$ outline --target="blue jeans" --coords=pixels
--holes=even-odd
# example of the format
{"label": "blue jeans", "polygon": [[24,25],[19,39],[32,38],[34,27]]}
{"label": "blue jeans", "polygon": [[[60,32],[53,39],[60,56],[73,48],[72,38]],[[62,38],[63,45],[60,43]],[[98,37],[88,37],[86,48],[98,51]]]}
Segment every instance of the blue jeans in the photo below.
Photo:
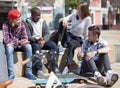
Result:
{"label": "blue jeans", "polygon": [[[21,51],[25,52],[25,58],[27,59],[31,59],[32,55],[32,49],[30,44],[25,44],[20,47],[6,46],[5,44],[5,51],[7,59],[8,64],[7,62],[8,66],[8,71],[9,75],[14,75],[14,51]],[[25,69],[25,73],[33,72],[32,71],[32,63],[30,60],[30,62],[26,64]]]}

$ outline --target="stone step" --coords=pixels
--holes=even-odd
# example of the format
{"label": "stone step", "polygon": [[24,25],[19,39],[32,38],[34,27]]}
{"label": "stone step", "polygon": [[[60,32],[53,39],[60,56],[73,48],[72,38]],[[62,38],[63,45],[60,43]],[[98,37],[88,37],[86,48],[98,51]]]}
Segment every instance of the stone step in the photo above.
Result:
{"label": "stone step", "polygon": [[103,38],[107,40],[109,44],[118,45],[120,45],[120,31],[112,30],[108,31],[102,31],[101,34]]}
{"label": "stone step", "polygon": [[[117,44],[120,42],[116,42],[114,41],[119,41],[120,39],[120,34],[119,36],[120,32],[120,31],[102,31],[102,35],[106,40],[107,38],[107,40],[110,44],[110,46],[112,50],[109,54],[111,64],[112,63],[119,61],[120,61],[119,53],[120,51],[120,44]],[[16,54],[14,54],[18,57],[15,57],[20,59],[16,59],[19,61],[15,64],[15,71],[17,76],[22,76],[23,75],[23,68],[20,64],[22,57],[23,59],[23,54],[19,52]],[[60,55],[58,60],[58,64],[61,71],[63,70],[65,66],[66,56],[67,50],[65,50],[65,54],[64,55]],[[72,69],[76,69],[80,62],[77,58],[77,53],[79,49],[78,48],[75,50],[75,54],[73,60],[74,60],[72,66],[71,65]],[[45,70],[43,70],[46,74],[48,71],[44,65],[43,64],[43,69]],[[109,38],[110,41],[108,41]],[[16,70],[20,69],[19,70],[19,71]],[[22,72],[20,72],[21,70]]]}
{"label": "stone step", "polygon": [[110,54],[111,58],[115,59],[116,62],[119,62],[120,60],[119,54],[120,50],[120,30],[108,30],[110,31],[103,30],[101,33],[104,39],[106,39],[110,45],[111,45],[112,49],[113,52]]}
{"label": "stone step", "polygon": [[[24,68],[21,63],[24,57],[24,56],[23,52],[15,52],[15,60],[14,64],[15,62],[14,66],[15,70],[15,75],[19,77],[23,76],[24,72]],[[64,68],[66,65],[65,61],[66,62],[67,55],[66,57],[67,53],[67,49],[65,49],[65,51],[63,55],[59,55],[58,60],[58,65],[61,72],[62,72]],[[72,65],[70,67],[71,70],[77,69],[77,68],[80,64],[81,61],[78,60],[77,55],[77,54],[79,50],[79,48],[77,48],[76,47],[75,52],[73,59]],[[111,64],[112,63],[113,63],[117,61],[116,59],[115,46],[113,45],[111,45],[112,50],[109,54]],[[43,65],[42,70],[43,68],[43,72],[48,73],[48,72],[47,68]]]}

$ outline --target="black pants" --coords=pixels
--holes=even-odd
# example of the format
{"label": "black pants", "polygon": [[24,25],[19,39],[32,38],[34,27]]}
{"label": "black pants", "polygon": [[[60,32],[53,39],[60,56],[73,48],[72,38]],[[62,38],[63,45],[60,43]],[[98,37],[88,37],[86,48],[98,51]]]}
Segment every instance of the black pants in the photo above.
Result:
{"label": "black pants", "polygon": [[[41,49],[46,50],[55,50],[57,52],[57,56],[53,58],[52,63],[53,63],[53,67],[52,70],[56,70],[54,69],[59,66],[57,64],[58,53],[59,55],[59,50],[56,44],[52,41],[47,41],[44,46],[44,47],[41,48],[40,44],[36,42],[32,43],[31,43],[33,51],[33,53],[34,55],[37,50],[41,52]],[[42,70],[42,65],[41,61],[38,61],[35,65],[35,69],[38,70]]]}
{"label": "black pants", "polygon": [[86,76],[87,73],[92,72],[92,75],[95,71],[99,71],[102,75],[105,75],[105,72],[112,69],[111,68],[111,67],[108,54],[99,54],[99,57],[97,61],[94,61],[92,58],[90,61],[86,61],[86,60],[84,57],[81,64],[81,69],[80,74]]}
{"label": "black pants", "polygon": [[71,33],[66,30],[68,29],[64,29],[62,25],[62,21],[59,26],[58,33],[58,41],[61,41],[62,45],[67,48],[68,48],[68,52],[66,56],[67,59],[66,64],[68,67],[71,65],[73,58],[74,54],[74,50],[78,47],[82,45],[83,39],[80,37],[75,36]]}

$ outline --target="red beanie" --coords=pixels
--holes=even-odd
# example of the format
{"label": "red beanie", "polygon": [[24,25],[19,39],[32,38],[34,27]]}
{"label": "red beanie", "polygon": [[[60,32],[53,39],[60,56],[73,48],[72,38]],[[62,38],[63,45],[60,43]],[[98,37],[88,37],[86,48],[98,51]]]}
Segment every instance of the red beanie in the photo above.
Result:
{"label": "red beanie", "polygon": [[8,13],[8,19],[16,19],[20,17],[20,12],[18,10],[14,9],[12,11],[11,9]]}

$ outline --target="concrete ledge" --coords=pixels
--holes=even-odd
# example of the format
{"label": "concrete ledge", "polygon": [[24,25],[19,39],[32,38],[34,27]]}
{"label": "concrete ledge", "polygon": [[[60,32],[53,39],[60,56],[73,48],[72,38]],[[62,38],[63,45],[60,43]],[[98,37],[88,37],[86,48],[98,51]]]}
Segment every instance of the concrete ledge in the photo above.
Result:
{"label": "concrete ledge", "polygon": [[[65,66],[66,66],[66,62],[67,54],[68,50],[66,49],[64,49],[65,51],[63,55],[59,55],[58,61],[58,65],[61,72],[62,72]],[[77,68],[80,63],[80,62],[77,58],[77,53],[79,49],[79,47],[75,49],[75,52],[72,63],[70,67],[70,70],[74,70],[77,69]]]}
{"label": "concrete ledge", "polygon": [[[81,61],[78,60],[77,56],[78,50],[79,52],[79,47],[75,49],[75,53],[73,58],[72,65],[70,67],[71,71],[72,70],[78,69],[77,68]],[[66,48],[64,55],[60,55],[58,59],[59,70],[60,69],[62,71],[66,65],[65,61],[66,63],[66,58],[67,50]],[[110,54],[108,54],[110,59],[110,63],[112,63],[116,62],[116,46],[114,45],[110,45],[110,46],[112,50],[112,51],[108,53]]]}
{"label": "concrete ledge", "polygon": [[[25,56],[24,52],[18,51],[16,52],[14,52],[14,64],[15,76],[20,77],[24,76],[24,75],[25,70],[24,72],[25,68],[21,63],[24,59],[25,61]],[[43,72],[48,73],[48,72],[47,68],[43,65],[42,66]],[[42,50],[42,52],[46,52],[46,50]],[[42,62],[42,64],[43,64],[43,63]],[[34,70],[33,71],[34,73]]]}
{"label": "concrete ledge", "polygon": [[110,63],[112,63],[116,62],[116,57],[115,52],[116,54],[115,45],[110,45],[110,47],[112,50],[112,51],[108,53],[110,59]]}
{"label": "concrete ledge", "polygon": [[[15,71],[15,75],[19,77],[23,76],[24,74],[24,66],[22,66],[21,62],[22,62],[24,58],[25,60],[25,56],[23,52],[15,52],[15,56],[14,54],[15,60],[14,65]],[[59,55],[58,60],[58,66],[61,72],[62,72],[64,68],[66,65],[66,60],[67,56],[65,55],[67,55],[67,51],[69,50],[65,49],[64,50],[64,54],[63,55]],[[70,70],[74,70],[77,69],[77,68],[81,61],[80,62],[77,58],[77,54],[79,50],[79,47],[75,49],[75,52],[72,63],[70,67]],[[109,54],[110,59],[110,63],[112,63],[116,62],[116,46],[114,45],[110,45],[110,46],[112,50]],[[42,66],[43,72],[48,73],[48,70],[42,62]],[[42,52],[46,52],[46,50],[42,50]]]}
{"label": "concrete ledge", "polygon": [[19,52],[15,52],[14,55],[14,64],[15,76],[16,76],[20,77],[24,75],[24,66],[20,63],[24,60],[22,59],[26,59],[25,58],[24,52],[23,52],[17,51]]}

